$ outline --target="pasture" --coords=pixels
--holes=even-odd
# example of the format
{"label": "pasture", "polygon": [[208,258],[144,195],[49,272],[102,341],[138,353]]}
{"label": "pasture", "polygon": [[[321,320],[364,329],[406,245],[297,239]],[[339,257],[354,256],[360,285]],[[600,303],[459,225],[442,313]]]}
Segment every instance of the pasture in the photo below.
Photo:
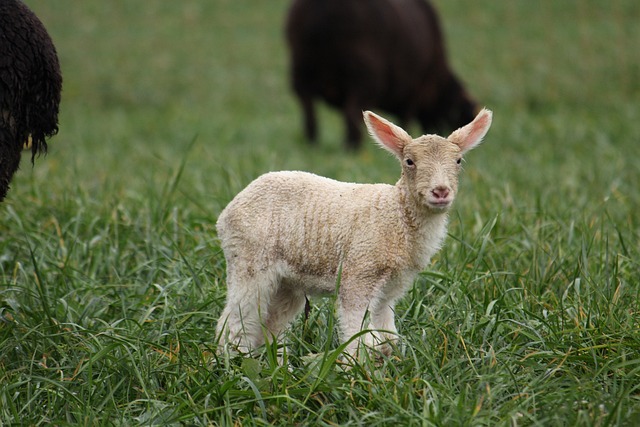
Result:
{"label": "pasture", "polygon": [[403,345],[389,360],[361,360],[347,370],[338,362],[334,299],[314,300],[308,319],[299,318],[286,338],[285,364],[278,363],[276,346],[268,346],[253,357],[222,357],[215,355],[215,324],[225,299],[225,266],[214,229],[217,215],[236,193],[259,175],[270,170],[304,170],[346,181],[395,183],[401,171],[396,160],[367,139],[360,153],[344,152],[340,116],[328,108],[320,109],[320,146],[311,148],[303,141],[300,111],[289,88],[283,23],[288,1],[215,0],[90,2],[26,0],[50,32],[58,51],[64,77],[59,134],[49,141],[49,153],[30,164],[27,152],[0,211],[0,425],[464,425],[610,426],[640,424],[640,54],[640,4],[635,0],[612,0],[474,2],[435,0],[444,27],[451,64],[476,99],[494,112],[494,123],[482,146],[467,155],[446,244],[397,307],[396,319]]}

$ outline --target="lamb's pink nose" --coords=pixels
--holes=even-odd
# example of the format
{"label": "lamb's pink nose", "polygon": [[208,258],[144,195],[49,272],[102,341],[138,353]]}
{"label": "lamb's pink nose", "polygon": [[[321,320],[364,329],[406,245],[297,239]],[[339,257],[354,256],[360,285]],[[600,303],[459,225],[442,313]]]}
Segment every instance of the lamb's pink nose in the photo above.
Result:
{"label": "lamb's pink nose", "polygon": [[432,195],[436,198],[439,199],[446,199],[450,192],[449,188],[444,186],[439,186],[431,190]]}

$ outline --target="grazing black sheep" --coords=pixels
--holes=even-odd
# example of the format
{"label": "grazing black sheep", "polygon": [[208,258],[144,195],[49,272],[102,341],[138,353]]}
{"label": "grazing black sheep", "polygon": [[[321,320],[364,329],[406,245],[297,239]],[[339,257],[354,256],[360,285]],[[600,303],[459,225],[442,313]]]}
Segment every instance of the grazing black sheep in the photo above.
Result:
{"label": "grazing black sheep", "polygon": [[0,202],[5,198],[12,178],[19,165],[24,144],[30,142],[33,162],[36,154],[47,151],[46,138],[58,133],[58,115],[61,92],[62,80],[58,58],[52,40],[41,22],[29,8],[19,0],[0,0]]}
{"label": "grazing black sheep", "polygon": [[291,55],[291,68],[292,86],[300,101],[304,115],[306,136],[311,141],[316,140],[317,130],[313,101],[318,98],[341,110],[346,124],[346,142],[351,149],[360,146],[362,110],[381,109],[397,115],[401,126],[416,118],[425,131],[443,131],[442,126],[455,129],[471,121],[478,109],[448,65],[443,38],[435,8],[425,0],[294,0],[287,16],[286,33]]}

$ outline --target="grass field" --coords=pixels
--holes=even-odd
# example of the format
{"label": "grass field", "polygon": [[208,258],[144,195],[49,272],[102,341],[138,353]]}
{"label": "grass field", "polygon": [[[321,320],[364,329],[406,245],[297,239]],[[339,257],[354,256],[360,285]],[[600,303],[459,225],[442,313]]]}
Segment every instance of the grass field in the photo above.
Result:
{"label": "grass field", "polygon": [[483,145],[468,155],[446,245],[396,309],[402,346],[394,356],[380,364],[364,359],[346,371],[339,366],[333,300],[315,300],[308,320],[298,319],[286,339],[286,363],[278,363],[275,345],[252,357],[216,357],[214,326],[225,299],[225,268],[214,225],[219,212],[238,191],[264,171],[296,168],[347,181],[394,183],[400,171],[395,159],[369,143],[357,155],[343,152],[341,121],[333,110],[321,109],[321,145],[312,149],[303,143],[299,111],[287,83],[287,59],[282,28],[287,0],[86,1],[26,0],[48,27],[57,47],[65,77],[59,134],[49,142],[50,150],[31,167],[27,153],[7,199],[0,206],[0,425],[369,425],[477,426],[482,425],[599,426],[640,425],[640,66],[640,4],[635,0],[612,0],[475,2],[435,0],[442,16],[452,63],[475,97],[494,111],[494,124]]}

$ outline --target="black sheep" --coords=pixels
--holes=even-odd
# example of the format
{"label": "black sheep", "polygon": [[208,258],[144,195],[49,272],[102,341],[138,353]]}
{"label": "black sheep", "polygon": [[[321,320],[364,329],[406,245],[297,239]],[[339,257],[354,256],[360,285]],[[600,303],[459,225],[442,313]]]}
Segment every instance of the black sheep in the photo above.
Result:
{"label": "black sheep", "polygon": [[358,148],[361,137],[362,110],[378,108],[397,115],[401,126],[416,118],[425,131],[442,131],[442,125],[455,129],[469,122],[474,118],[477,107],[449,67],[442,34],[436,12],[431,4],[423,0],[294,0],[287,16],[286,33],[291,53],[291,75],[293,88],[300,100],[304,115],[306,136],[311,141],[316,140],[317,132],[313,100],[319,98],[341,110],[346,124],[346,141],[349,147]]}
{"label": "black sheep", "polygon": [[47,151],[46,138],[56,134],[58,130],[58,115],[61,92],[62,80],[58,58],[52,40],[41,22],[29,8],[19,0],[0,0],[0,202],[5,198],[12,178],[19,166],[23,146],[29,141],[32,152],[32,163],[37,153]]}

